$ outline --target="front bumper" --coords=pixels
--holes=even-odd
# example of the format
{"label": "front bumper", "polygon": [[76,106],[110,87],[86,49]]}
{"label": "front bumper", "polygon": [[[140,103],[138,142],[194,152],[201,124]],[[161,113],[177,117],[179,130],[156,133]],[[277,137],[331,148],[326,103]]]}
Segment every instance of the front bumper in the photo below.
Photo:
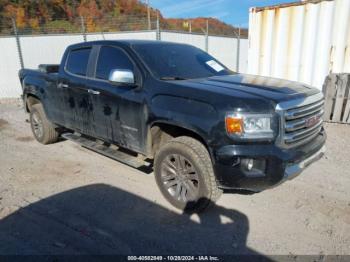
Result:
{"label": "front bumper", "polygon": [[[218,183],[221,188],[236,188],[254,191],[261,191],[278,185],[299,175],[303,170],[323,156],[325,151],[325,145],[326,135],[323,129],[316,138],[304,145],[296,148],[284,149],[280,148],[273,144],[268,145],[260,144],[232,145],[222,147],[215,151],[214,156],[214,170]],[[251,176],[243,171],[239,163],[242,158],[263,159],[267,162],[264,172],[259,176]]]}
{"label": "front bumper", "polygon": [[322,158],[325,153],[326,149],[326,148],[325,144],[322,148],[312,155],[299,163],[297,163],[289,165],[286,167],[284,175],[283,180],[290,180],[296,177],[297,176],[305,169],[310,165],[318,160]]}

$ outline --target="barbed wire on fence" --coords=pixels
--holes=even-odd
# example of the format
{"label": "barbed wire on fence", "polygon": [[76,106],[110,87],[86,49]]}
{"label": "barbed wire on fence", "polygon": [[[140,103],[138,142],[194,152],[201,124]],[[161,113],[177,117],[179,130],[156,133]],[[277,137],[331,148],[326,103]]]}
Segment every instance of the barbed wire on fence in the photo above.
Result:
{"label": "barbed wire on fence", "polygon": [[[77,17],[73,19],[57,19],[38,25],[27,25],[23,26],[16,25],[18,34],[22,35],[37,34],[46,34],[69,33],[82,33],[83,31],[87,33],[102,32],[134,31],[145,30],[149,30],[147,18],[134,15],[129,15],[127,16],[118,16],[120,17],[104,16],[103,18],[95,17]],[[11,20],[6,24],[0,24],[0,35],[4,36],[9,35],[13,35],[15,30],[12,26]],[[156,22],[154,19],[151,23],[151,29],[156,30]]]}
{"label": "barbed wire on fence", "polygon": [[[86,33],[113,32],[134,31],[157,30],[157,24],[159,25],[159,30],[175,31],[180,32],[189,32],[199,34],[220,35],[224,35],[233,37],[237,37],[238,29],[233,31],[229,34],[222,32],[222,33],[212,29],[213,25],[212,26],[209,18],[208,21],[208,28],[202,27],[192,27],[185,23],[183,25],[167,23],[163,18],[159,19],[157,23],[157,17],[151,17],[150,25],[148,22],[148,17],[137,15],[124,15],[114,16],[106,14],[102,17],[94,17],[90,16],[84,17],[76,17],[69,19],[57,19],[38,24],[32,24],[27,23],[19,25],[15,23],[17,32],[20,35],[56,34],[73,33]],[[0,25],[0,36],[14,35],[15,30],[10,17],[7,22]],[[244,30],[240,36],[245,38],[247,35]]]}

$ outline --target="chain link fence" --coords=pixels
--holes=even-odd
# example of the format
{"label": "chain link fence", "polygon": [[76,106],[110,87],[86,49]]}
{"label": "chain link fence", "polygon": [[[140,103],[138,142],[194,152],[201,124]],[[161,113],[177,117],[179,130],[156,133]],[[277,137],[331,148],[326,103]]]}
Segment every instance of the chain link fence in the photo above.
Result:
{"label": "chain link fence", "polygon": [[[98,33],[102,34],[112,32],[125,32],[156,31],[156,40],[161,40],[161,30],[173,32],[183,33],[183,31],[176,30],[180,26],[177,24],[170,24],[163,18],[159,19],[158,15],[155,21],[154,18],[137,15],[121,15],[117,16],[107,15],[102,16],[98,17],[87,16],[87,17],[82,16],[69,19],[59,19],[45,22],[40,24],[36,23],[17,23],[16,18],[9,18],[11,22],[11,24],[4,22],[4,17],[2,20],[3,24],[0,24],[0,36],[15,35],[16,37],[16,42],[19,54],[20,63],[22,68],[24,67],[20,40],[20,36],[54,34],[83,34],[83,41],[87,41],[86,35],[90,33]],[[205,45],[203,49],[208,52],[209,47],[210,19],[205,19],[203,27],[192,28],[191,21],[185,25],[189,28],[189,33],[204,35]],[[236,30],[232,30],[232,34],[237,40],[237,65],[236,69],[239,69],[239,51],[240,47],[241,29]]]}
{"label": "chain link fence", "polygon": [[146,17],[134,15],[117,16],[106,16],[100,17],[85,17],[81,16],[70,19],[57,19],[40,24],[20,23],[16,22],[14,18],[2,19],[2,24],[0,24],[0,36],[14,35],[16,31],[20,35],[56,34],[79,33],[113,32],[115,32],[149,30],[155,30],[157,25],[156,17],[149,21]]}
{"label": "chain link fence", "polygon": [[192,24],[191,20],[178,19],[174,22],[169,22],[165,19],[151,16],[149,17],[141,15],[120,15],[116,16],[110,15],[104,15],[96,17],[88,16],[78,16],[68,19],[68,18],[51,20],[42,22],[19,21],[14,18],[5,17],[1,18],[0,25],[0,36],[14,35],[16,31],[20,35],[56,34],[78,33],[117,32],[133,31],[152,30],[157,30],[157,26],[162,30],[170,31],[185,32],[200,34],[206,34],[222,36],[236,37],[247,38],[248,34],[248,29],[233,28],[229,30],[219,29],[216,25],[216,21],[210,18],[203,18],[201,23]]}
{"label": "chain link fence", "polygon": [[192,30],[177,30],[178,27],[169,26],[164,20],[153,17],[149,20],[145,16],[125,16],[111,17],[102,19],[87,17],[77,17],[73,19],[59,19],[34,27],[21,25],[14,19],[9,18],[5,25],[3,17],[0,26],[0,60],[6,63],[7,67],[0,67],[0,98],[13,97],[18,97],[21,93],[21,88],[17,78],[18,72],[21,68],[36,68],[39,64],[52,63],[56,64],[60,62],[61,57],[65,49],[68,45],[84,41],[103,40],[136,39],[158,40],[189,44],[205,50],[231,69],[240,72],[245,72],[247,65],[248,43],[247,39],[242,38],[237,32],[233,32],[233,36],[219,36],[211,34],[212,30],[210,20],[202,27],[196,30],[188,28]]}

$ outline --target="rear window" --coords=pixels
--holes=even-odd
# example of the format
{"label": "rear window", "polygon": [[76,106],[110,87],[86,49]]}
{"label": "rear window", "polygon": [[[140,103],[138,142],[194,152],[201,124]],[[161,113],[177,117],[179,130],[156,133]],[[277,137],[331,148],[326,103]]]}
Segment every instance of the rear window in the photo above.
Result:
{"label": "rear window", "polygon": [[87,67],[91,48],[85,48],[81,49],[78,49],[70,51],[66,65],[66,70],[71,73],[82,76],[86,76]]}

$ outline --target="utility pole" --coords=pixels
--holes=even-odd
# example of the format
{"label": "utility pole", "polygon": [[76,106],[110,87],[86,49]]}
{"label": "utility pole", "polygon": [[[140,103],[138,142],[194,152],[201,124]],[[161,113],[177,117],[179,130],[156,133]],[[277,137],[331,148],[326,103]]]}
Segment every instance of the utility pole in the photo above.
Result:
{"label": "utility pole", "polygon": [[148,25],[148,30],[151,30],[151,24],[150,9],[149,0],[147,0],[146,4],[147,2],[147,11]]}
{"label": "utility pole", "polygon": [[189,20],[189,33],[192,33],[192,22],[193,21]]}

